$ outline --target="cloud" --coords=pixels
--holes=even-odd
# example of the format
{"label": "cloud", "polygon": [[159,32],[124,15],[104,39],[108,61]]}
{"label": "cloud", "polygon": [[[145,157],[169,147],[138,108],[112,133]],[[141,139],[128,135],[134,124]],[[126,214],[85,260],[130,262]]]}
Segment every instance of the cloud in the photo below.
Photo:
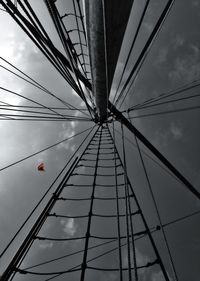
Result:
{"label": "cloud", "polygon": [[118,280],[118,274],[113,272],[109,273],[104,273],[102,274],[101,281],[113,281]]}
{"label": "cloud", "polygon": [[185,81],[183,82],[185,83],[190,82],[194,80],[199,78],[200,74],[200,49],[195,45],[190,45],[188,54],[183,56],[184,57],[178,57],[175,61],[173,70],[169,72],[169,79],[173,82]]}
{"label": "cloud", "polygon": [[54,244],[53,244],[52,240],[51,242],[43,242],[39,244],[39,248],[42,249],[48,249],[52,248]]}
{"label": "cloud", "polygon": [[[145,268],[143,268],[139,270],[140,276],[140,280],[143,281],[148,281],[146,280],[155,281],[165,281],[165,279],[161,270],[157,272],[154,272],[153,269]],[[149,259],[148,255],[144,254],[137,248],[136,249],[136,256],[137,266],[143,266],[150,262],[150,257]],[[128,260],[127,253],[124,252],[123,255],[123,266],[127,267],[128,265]],[[172,280],[167,272],[169,277],[170,281],[172,281]],[[133,254],[131,251],[131,255],[133,258]]]}
{"label": "cloud", "polygon": [[193,0],[192,2],[192,6],[196,7],[199,6],[200,2],[197,0]]}
{"label": "cloud", "polygon": [[158,55],[155,61],[156,66],[159,66],[165,62],[166,62],[168,51],[169,50],[165,47],[163,48],[161,48],[158,53]]}
{"label": "cloud", "polygon": [[[150,260],[148,256],[143,254],[138,248],[135,249],[136,253],[136,258],[137,266],[143,266],[147,264]],[[124,251],[123,254],[123,266],[126,267],[128,266],[128,256],[126,251]],[[140,275],[143,281],[144,279],[145,281],[144,277],[145,279],[146,271],[149,269],[145,268],[141,268],[143,269],[140,269]],[[133,259],[133,252],[131,248],[131,256]]]}
{"label": "cloud", "polygon": [[170,125],[170,131],[174,139],[177,140],[181,139],[183,137],[182,128],[174,123],[173,121]]}
{"label": "cloud", "polygon": [[149,262],[149,258],[148,256],[141,253],[137,247],[136,249],[136,255],[137,265],[140,266],[147,264]]}
{"label": "cloud", "polygon": [[156,146],[161,147],[165,147],[169,145],[169,142],[174,141],[178,141],[182,139],[184,135],[183,133],[183,129],[180,124],[177,123],[179,122],[174,122],[174,121],[170,123],[168,128],[162,129],[155,131],[154,138],[153,142],[154,142]]}
{"label": "cloud", "polygon": [[[75,130],[74,130],[78,122],[66,122],[68,123],[64,123],[62,124],[63,132],[62,130],[59,134],[59,139],[63,139],[72,137],[75,133]],[[70,146],[71,143],[73,143],[73,138],[71,139],[70,140],[66,142],[60,143],[57,147],[58,150],[64,148],[67,150],[70,148],[73,151],[74,150],[73,145]]]}
{"label": "cloud", "polygon": [[[156,272],[153,272],[151,277],[151,281],[165,281],[166,280],[162,272],[160,271]],[[168,273],[169,280],[172,281],[172,277],[171,279]]]}
{"label": "cloud", "polygon": [[75,224],[75,220],[72,218],[68,218],[70,219],[62,219],[60,222],[60,223],[63,227],[63,231],[69,236],[74,236],[77,230],[78,226],[79,225]]}
{"label": "cloud", "polygon": [[145,22],[143,25],[146,30],[148,34],[152,34],[151,33],[153,29],[153,23],[149,22]]}
{"label": "cloud", "polygon": [[152,275],[151,280],[154,281],[165,281],[165,279],[162,272],[160,271],[158,272],[153,272]]}
{"label": "cloud", "polygon": [[184,45],[185,41],[185,39],[179,34],[178,33],[175,37],[174,41],[173,42],[173,46],[175,50],[180,47]]}

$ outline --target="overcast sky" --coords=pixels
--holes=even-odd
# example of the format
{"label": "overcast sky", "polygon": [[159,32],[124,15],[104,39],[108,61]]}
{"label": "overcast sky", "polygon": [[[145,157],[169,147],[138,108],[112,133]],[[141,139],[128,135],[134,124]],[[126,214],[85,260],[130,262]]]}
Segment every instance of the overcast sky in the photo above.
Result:
{"label": "overcast sky", "polygon": [[[127,109],[131,106],[199,79],[200,73],[200,44],[199,37],[200,11],[200,0],[176,0],[170,12],[139,73],[134,86],[127,97],[121,109]],[[0,248],[2,251],[15,232],[60,171],[78,145],[86,134],[80,136],[33,157],[17,165],[1,171],[0,178]],[[200,139],[199,110],[190,111],[132,119],[135,125],[189,180],[200,192],[200,170],[199,159],[200,151],[199,147]],[[85,106],[60,75],[8,15],[0,10],[0,56],[12,63],[28,74],[61,98],[80,108]],[[41,122],[19,121],[0,121],[0,127],[1,135],[0,139],[1,155],[0,169],[28,155],[92,126],[93,122]],[[146,166],[151,184],[155,194],[163,223],[167,223],[172,220],[199,210],[200,204],[185,188],[148,158],[144,156]],[[178,275],[180,281],[198,281],[200,274],[199,260],[200,256],[200,236],[199,215],[198,215],[167,228],[167,233]],[[126,144],[128,173],[150,227],[158,224],[155,212],[139,157],[137,149],[128,142]],[[41,91],[8,73],[5,69],[0,67],[0,87],[5,87],[48,106],[64,106],[60,102],[45,94]],[[61,246],[57,246],[56,242],[37,241],[34,245],[32,253],[28,256],[25,266],[30,265],[50,257],[62,255],[81,248],[81,243],[66,243]],[[152,0],[146,16],[127,70],[126,75],[134,62],[145,41],[148,37],[166,1]],[[61,219],[55,223],[49,219],[40,235],[46,234],[73,237],[77,236],[84,231],[85,223],[71,219]],[[130,39],[136,28],[145,1],[137,0],[134,4],[113,84],[112,92],[116,89],[118,79],[130,46]],[[42,0],[32,1],[31,3],[56,46],[62,51],[57,35]],[[167,104],[156,109],[135,111],[130,114],[136,117],[143,114],[190,106],[199,105],[199,98],[184,102],[175,105]],[[15,105],[31,105],[26,101],[0,89],[0,101]],[[151,254],[147,246],[147,240],[137,245],[138,264],[143,264],[149,261]],[[155,234],[155,238],[162,254],[171,280],[175,280],[171,271],[163,241],[160,234]],[[30,223],[2,260],[0,265],[2,270],[22,240],[24,234],[30,227]],[[159,268],[152,272],[144,271],[140,280],[163,281]],[[70,215],[83,213],[88,207],[84,205],[69,205],[65,209],[65,214]],[[117,280],[115,273],[111,274],[98,273],[94,272],[87,276],[89,281],[95,277],[99,280]],[[112,226],[101,226],[101,222],[94,224],[94,231],[100,233],[107,229],[108,233],[112,234]],[[17,275],[15,280],[40,280],[35,277]],[[37,172],[37,164],[45,162],[45,173]],[[58,1],[59,8],[65,7],[64,12],[69,12],[72,6],[63,5],[63,1]],[[116,132],[116,142],[121,153],[121,135]],[[183,94],[187,96],[198,94],[198,87]],[[115,261],[115,253],[111,258],[107,257],[102,262],[113,265],[110,260]],[[125,129],[126,136],[135,144],[134,137]],[[123,264],[127,265],[127,255],[123,252]],[[77,196],[77,191],[68,191],[67,195]],[[0,59],[0,65],[11,68]],[[104,205],[104,209],[110,211],[112,207]],[[76,275],[69,275],[70,280],[75,280]],[[59,211],[63,210],[64,206],[57,206]],[[58,266],[63,269],[66,261]],[[142,149],[150,154],[145,147],[141,145]],[[120,126],[116,124],[116,128],[120,131]],[[83,180],[77,177],[78,183]],[[70,260],[72,266],[75,259]],[[81,195],[87,197],[87,192]],[[50,265],[46,270],[52,270]],[[75,264],[80,262],[78,257]],[[65,280],[65,277],[56,280]],[[104,193],[100,190],[98,195]]]}

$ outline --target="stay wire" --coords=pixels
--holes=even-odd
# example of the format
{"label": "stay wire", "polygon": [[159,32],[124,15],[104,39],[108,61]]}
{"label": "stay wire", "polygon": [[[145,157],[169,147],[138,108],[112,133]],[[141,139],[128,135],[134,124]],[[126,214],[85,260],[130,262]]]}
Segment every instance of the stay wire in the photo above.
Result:
{"label": "stay wire", "polygon": [[25,3],[30,12],[40,28],[46,38],[50,41],[51,41],[50,36],[49,38],[48,34],[43,26],[40,21],[36,14],[32,8],[29,2],[27,1],[29,0],[23,0]]}
{"label": "stay wire", "polygon": [[62,143],[74,138],[75,137],[82,134],[83,133],[84,133],[89,130],[94,128],[96,126],[92,126],[94,127],[91,127],[82,131],[79,133],[73,135],[67,138],[55,143],[55,144],[48,146],[43,149],[40,150],[25,157],[21,158],[21,159],[1,168],[0,167],[0,172],[7,169],[8,168],[9,168],[26,160],[33,157],[33,156],[37,155],[54,147]]}
{"label": "stay wire", "polygon": [[[44,262],[33,265],[22,269],[23,270],[27,270],[38,267],[44,265],[48,264],[52,262],[67,258],[80,253],[84,252],[84,250],[78,250],[78,251],[65,255],[52,259],[48,260]],[[87,248],[90,250],[100,247],[105,245],[110,244],[114,242],[116,242],[116,241],[114,238],[113,240],[100,243],[96,245],[95,245]]]}
{"label": "stay wire", "polygon": [[[16,73],[5,67],[1,65],[0,66],[2,68],[16,76],[30,84],[37,88],[53,97],[58,100],[63,104],[69,109],[71,109],[72,108],[78,110],[76,111],[81,111],[81,113],[86,114],[85,112],[82,112],[82,110],[77,108],[65,101],[61,99],[51,92],[44,87],[36,81],[33,79],[28,75],[12,64],[3,58],[1,56],[0,59],[1,59],[12,67],[18,71],[26,77],[29,79],[27,79],[25,78]],[[27,80],[30,79],[31,81]]]}
{"label": "stay wire", "polygon": [[[118,249],[118,247],[116,247],[108,251],[104,252],[104,253],[97,256],[87,261],[89,262],[96,259],[101,256],[105,255]],[[46,281],[48,281],[56,278],[63,274],[70,272],[68,271],[58,274],[57,275],[45,280]],[[200,213],[200,211],[193,213],[189,215],[179,219],[179,220],[184,219],[188,217],[192,216],[198,213]],[[156,229],[155,227],[153,231],[153,228],[151,228],[152,230],[151,232],[153,233],[157,231],[159,231],[159,230],[156,226]],[[134,241],[140,240],[140,239],[144,238],[144,235],[140,237],[134,239]],[[116,239],[112,241],[104,242],[105,243],[111,243],[118,240]],[[164,225],[162,226],[164,227],[174,222],[170,222]],[[122,244],[121,247],[122,247],[128,244],[126,243]],[[79,265],[75,266],[77,267],[81,265],[80,263]],[[70,270],[73,268],[69,269]]]}
{"label": "stay wire", "polygon": [[[0,103],[4,103],[2,104],[0,104],[0,108],[4,109],[2,108],[6,107],[7,109],[7,107],[14,108],[22,108],[37,109],[45,109],[41,106],[35,106],[23,105],[9,104],[2,101],[0,101]],[[76,109],[71,108],[61,107],[50,106],[49,108],[59,110],[76,111],[74,110],[78,111],[79,110],[78,108]],[[85,111],[88,109],[79,109]],[[90,116],[88,115],[87,115],[88,117]]]}
{"label": "stay wire", "polygon": [[[18,235],[28,221],[47,195],[54,185],[66,168],[75,155],[79,150],[87,139],[95,127],[94,125],[92,128],[89,128],[79,133],[72,136],[65,140],[68,140],[77,136],[89,130],[91,131],[86,135],[86,136],[74,153],[72,155],[63,168],[55,179],[47,190],[42,197],[38,202],[31,212],[29,214],[26,219],[22,224],[18,230],[7,245],[1,253],[0,256],[1,259],[2,257],[8,249],[12,243]],[[61,141],[40,151],[28,156],[5,167],[0,169],[0,171],[4,170],[21,162],[40,153],[57,145],[64,141]]]}
{"label": "stay wire", "polygon": [[173,113],[177,113],[189,111],[200,109],[200,105],[198,106],[194,106],[183,108],[176,109],[172,110],[170,110],[159,112],[152,113],[142,114],[135,116],[130,117],[130,119],[134,119],[147,117],[154,116],[169,114]]}
{"label": "stay wire", "polygon": [[66,119],[60,118],[55,119],[55,118],[50,119],[46,118],[48,119],[31,118],[11,118],[4,116],[6,117],[0,117],[0,120],[3,121],[21,121],[28,122],[26,121],[31,122],[64,122],[62,121],[69,122],[73,121],[82,122],[93,122],[93,120],[88,119],[82,120],[84,119],[79,120],[69,119],[70,118]]}
{"label": "stay wire", "polygon": [[19,117],[29,118],[31,121],[31,118],[36,118],[41,119],[45,121],[46,120],[62,120],[63,122],[66,121],[92,121],[92,119],[82,117],[70,116],[66,115],[66,117],[62,117],[61,119],[61,117],[49,116],[31,115],[27,115],[23,114],[22,115],[18,114],[2,114],[4,113],[0,114],[1,117],[7,116],[16,117],[21,118]]}
{"label": "stay wire", "polygon": [[[128,206],[128,200],[127,183],[127,176],[126,171],[127,173],[126,160],[125,151],[124,142],[123,135],[124,137],[123,126],[121,123],[122,139],[122,146],[123,160],[124,170],[124,174],[125,194],[125,201],[126,219],[126,224],[127,242],[127,247],[128,263],[129,281],[133,280],[132,279],[131,264],[131,259],[130,244],[129,227],[129,220],[130,216]],[[133,238],[132,234],[131,237]]]}
{"label": "stay wire", "polygon": [[[81,53],[84,53],[83,50],[82,40],[81,37],[79,23],[77,17],[77,13],[76,9],[75,0],[72,0],[73,6],[74,11],[75,15],[76,24],[78,32],[78,36],[80,44]],[[83,64],[84,68],[83,69],[86,77],[87,77],[86,72],[85,74],[86,68],[85,61],[85,57],[84,55],[82,56],[83,60]]]}
{"label": "stay wire", "polygon": [[[47,42],[44,37],[40,34],[37,34],[37,32],[27,19],[23,17],[10,0],[7,0],[7,5],[2,1],[4,0],[0,0],[0,2],[7,11],[11,16],[24,31],[29,37],[36,45],[46,57],[54,66],[58,71],[77,93],[78,89],[75,83],[73,86],[74,80],[70,81],[68,77],[66,75],[65,71],[67,71],[69,77],[70,73],[69,72],[57,56],[58,52],[59,53],[59,57],[63,55],[53,46],[52,42]],[[66,70],[62,69],[61,64],[65,69]],[[19,16],[20,20],[16,17]],[[60,67],[58,63],[61,63]],[[50,48],[50,52],[49,50],[48,48]],[[51,45],[48,44],[51,43]]]}
{"label": "stay wire", "polygon": [[[75,91],[78,92],[78,88],[75,83],[70,74],[66,66],[60,59],[60,56],[64,58],[66,63],[66,58],[56,49],[52,43],[53,42],[49,42],[41,35],[43,34],[37,34],[37,32],[27,19],[22,16],[10,0],[7,1],[7,5],[2,1],[4,0],[0,0],[0,2],[17,23],[24,31],[40,50],[52,64]],[[20,21],[16,16],[17,14],[20,19]],[[68,60],[67,63],[69,63]],[[71,76],[71,80],[70,79]]]}
{"label": "stay wire", "polygon": [[160,215],[157,204],[152,188],[150,181],[144,161],[142,154],[140,150],[139,144],[137,138],[134,133],[135,139],[135,140],[138,150],[141,162],[144,172],[147,182],[150,193],[153,201],[159,223],[161,227],[161,229],[163,236],[170,260],[173,271],[175,278],[175,280],[179,281],[177,274],[173,259],[169,245],[165,232],[165,231],[162,225],[162,221]]}
{"label": "stay wire", "polygon": [[[21,2],[20,2],[23,9],[32,23],[36,30],[37,30],[38,34],[42,35],[42,37],[40,38],[44,38],[46,37],[49,43],[50,41],[51,45],[52,43],[49,37],[46,32],[45,33],[44,30],[44,28],[42,28],[42,30],[44,33],[45,35],[44,37],[43,36],[43,34],[42,33],[35,22],[33,20],[28,12]],[[35,19],[36,17],[37,16],[33,13],[32,12],[34,10],[30,9],[31,7],[29,6],[31,5],[27,6],[31,12],[34,17]],[[68,70],[66,69],[67,72],[70,78],[70,74]],[[28,4],[28,1],[25,0],[26,4]],[[37,23],[39,21],[38,19]],[[41,25],[42,24],[38,25],[41,26]]]}
{"label": "stay wire", "polygon": [[[119,259],[120,277],[120,281],[123,281],[122,261],[121,241],[121,237],[120,224],[120,219],[119,214],[120,216],[119,209],[119,196],[118,187],[117,172],[116,155],[116,151],[114,146],[114,152],[115,152],[114,156],[115,172],[115,182],[116,188],[115,186],[116,199],[116,203],[117,219],[117,223],[118,239],[118,243]],[[115,144],[115,137],[114,122],[112,123],[113,129],[113,140]]]}
{"label": "stay wire", "polygon": [[135,248],[134,233],[133,223],[131,213],[132,215],[132,211],[130,199],[129,187],[127,181],[127,172],[126,155],[125,144],[124,131],[122,123],[121,122],[122,140],[122,146],[124,161],[124,165],[125,169],[124,171],[124,175],[126,179],[126,186],[127,192],[126,190],[127,196],[128,206],[129,212],[129,216],[131,231],[132,246],[133,254],[134,269],[134,273],[135,281],[138,281],[137,263],[136,250]]}
{"label": "stay wire", "polygon": [[[80,32],[79,24],[77,16],[76,6],[75,4],[75,0],[73,0],[73,7],[74,9],[75,17],[77,28],[79,39],[80,45],[81,51],[80,55],[81,54],[83,61],[83,65],[80,60],[80,56],[77,55],[76,49],[75,49],[73,44],[72,43],[73,51],[73,55],[75,55],[77,60],[79,63],[85,75],[85,77],[87,77],[87,73],[86,66],[85,57],[83,49],[83,45]],[[91,96],[90,91],[86,86],[85,89],[87,93],[87,95],[94,109],[94,102]],[[66,32],[68,37],[70,40],[71,41],[69,33],[66,28],[62,20],[63,29],[64,28]],[[84,68],[83,66],[84,64]]]}
{"label": "stay wire", "polygon": [[109,79],[108,66],[107,49],[107,36],[106,21],[106,17],[105,4],[104,0],[101,0],[102,4],[103,21],[103,29],[104,35],[103,33],[104,43],[104,51],[105,57],[104,55],[105,66],[105,70],[106,84],[105,82],[106,88],[106,119],[108,119],[108,108],[109,92]]}
{"label": "stay wire", "polygon": [[92,191],[90,204],[88,218],[86,234],[86,238],[85,243],[83,256],[81,268],[81,274],[80,281],[84,281],[85,279],[85,273],[87,266],[87,261],[88,249],[90,233],[91,226],[92,220],[92,213],[94,201],[94,197],[95,191],[98,166],[100,150],[101,139],[102,135],[102,126],[101,128],[99,127],[97,132],[99,132],[99,128],[100,130],[100,131],[98,143],[97,154],[95,166],[93,182],[92,187]]}
{"label": "stay wire", "polygon": [[87,47],[87,39],[86,34],[85,25],[83,21],[83,17],[80,4],[80,0],[76,0],[78,7],[80,17],[82,25],[83,31],[84,36],[86,45]]}
{"label": "stay wire", "polygon": [[[61,115],[60,114],[53,110],[49,108],[49,107],[42,104],[30,98],[24,96],[20,94],[6,88],[2,87],[0,87],[0,90],[2,90],[10,93],[17,96],[27,100],[44,108],[51,111],[57,115]],[[61,117],[63,117],[62,114]]]}
{"label": "stay wire", "polygon": [[186,215],[173,220],[169,222],[163,224],[163,225],[161,226],[166,227],[170,225],[174,225],[176,223],[181,221],[192,217],[196,215],[200,214],[200,210],[196,211],[192,213]]}
{"label": "stay wire", "polygon": [[134,110],[134,111],[139,110],[149,109],[150,108],[160,106],[167,104],[171,104],[182,101],[192,100],[192,99],[200,97],[200,94],[194,94],[196,95],[186,96],[188,97],[183,97],[175,99],[167,100],[169,101],[164,101],[159,103],[155,103],[147,105],[142,106],[140,107],[136,107]]}
{"label": "stay wire", "polygon": [[[3,274],[3,278],[5,277],[4,276],[9,278],[9,277],[12,273],[17,267],[18,263],[20,263],[21,265],[22,258],[28,247],[34,242],[35,238],[34,238],[40,230],[47,218],[47,214],[51,211],[57,200],[57,196],[58,198],[65,187],[67,185],[66,184],[77,165],[88,146],[91,141],[91,138],[90,140],[86,147],[81,154],[81,156],[75,158],[71,164],[67,172],[64,176],[53,194],[50,199],[45,206],[45,207],[36,220],[28,234],[25,239],[22,243],[17,252],[14,256],[12,260],[7,268],[4,272]],[[93,139],[96,133],[99,128],[98,128],[92,138]],[[40,272],[39,275],[41,275]],[[83,142],[84,143],[85,139]],[[71,240],[73,239],[72,237]]]}
{"label": "stay wire", "polygon": [[124,111],[121,112],[130,111],[131,111],[138,108],[151,104],[160,100],[161,100],[165,99],[169,97],[173,97],[179,94],[189,90],[192,89],[196,88],[196,87],[200,86],[199,79],[197,80],[195,80],[182,86],[177,88],[177,89],[169,91],[170,92],[165,92],[160,94],[156,97],[155,97],[148,99],[141,103],[139,103],[131,107]]}
{"label": "stay wire", "polygon": [[[183,183],[179,181],[174,175],[157,161],[153,158],[147,153],[142,149],[140,147],[140,149],[143,154],[144,155],[149,159],[152,161],[158,166],[165,172],[178,182],[182,184]],[[126,139],[136,150],[137,148],[136,144],[131,141],[128,137],[124,136],[125,140]],[[121,135],[121,131],[120,133],[116,128],[115,130],[116,132]],[[131,118],[130,116],[129,120]]]}
{"label": "stay wire", "polygon": [[[21,269],[18,269],[19,272],[23,274],[41,275],[55,275],[55,274],[57,275],[50,278],[45,280],[45,281],[54,279],[64,274],[71,272],[73,272],[74,269],[79,267],[82,265],[80,264],[77,265],[65,271],[55,272],[32,272]],[[94,257],[89,259],[88,262],[90,262],[108,254],[112,252],[117,250],[119,248],[117,247],[114,248],[110,250],[105,251],[105,252],[98,255]],[[92,267],[87,267],[90,269],[94,269],[104,271],[118,271],[118,269],[111,269]],[[147,265],[138,266],[138,269],[148,267],[153,265],[157,262],[154,262],[150,263],[145,264]],[[124,243],[123,245],[122,243],[122,247],[126,245],[128,243]],[[125,268],[123,268],[123,270],[128,270]],[[80,268],[76,270],[80,270],[82,268]]]}
{"label": "stay wire", "polygon": [[60,19],[58,11],[54,3],[50,2],[49,0],[45,0],[45,2],[46,4],[57,31],[64,48],[69,58],[69,63],[73,72],[75,76],[78,89],[77,93],[82,99],[85,103],[86,107],[87,107],[91,117],[93,120],[92,112],[84,93],[83,89],[80,82],[79,78],[77,74],[77,65],[73,62],[75,62],[72,52],[70,52],[70,50],[69,45],[68,45],[66,40],[63,41],[63,35],[65,38],[65,36],[63,32],[63,28],[65,32],[69,40],[69,36],[63,23]]}
{"label": "stay wire", "polygon": [[[64,255],[57,258],[56,258],[37,264],[24,268],[21,270],[26,270],[41,266],[55,261],[69,257],[73,255],[75,255],[79,253],[81,253],[85,250],[81,250],[74,252],[70,254]],[[175,223],[186,219],[198,214],[200,214],[200,210],[195,212],[194,212],[183,217],[181,217],[177,219],[161,225],[163,226],[164,227],[171,225]],[[100,243],[97,245],[89,247],[88,249],[92,249],[109,244],[110,244],[117,241],[118,240],[114,239],[113,240]],[[134,241],[136,241],[144,237],[139,237],[134,239]],[[159,231],[159,229],[155,228],[157,229],[152,230],[152,232]],[[124,246],[127,243],[120,245],[120,247]],[[119,248],[114,248],[117,249]]]}
{"label": "stay wire", "polygon": [[[147,41],[144,47],[132,69],[120,93],[120,99],[119,98],[117,103],[116,101],[116,106],[119,101],[121,98],[121,103],[119,106],[120,109],[124,101],[138,74],[145,60],[153,45],[169,13],[170,12],[175,0],[168,0],[168,1],[156,24]],[[122,100],[122,95],[124,94],[125,90],[126,89],[134,74],[135,74],[134,78],[130,84],[128,89]]]}
{"label": "stay wire", "polygon": [[[48,40],[50,40],[50,39],[47,34],[48,33],[44,32],[44,28],[41,32],[40,28],[39,30],[40,24],[38,28],[38,24],[37,26],[38,22],[37,20],[36,22],[36,18],[35,14],[32,13],[33,10],[31,11],[29,8],[30,8],[30,6],[27,11],[27,9],[21,1],[22,0],[17,0],[20,7],[21,7],[25,14],[28,18],[37,31],[37,32],[42,34],[43,31],[46,37],[47,35]],[[24,1],[24,3],[26,4],[29,3],[25,0]],[[30,10],[31,14],[29,12]],[[32,17],[31,15],[32,14]]]}
{"label": "stay wire", "polygon": [[[170,281],[166,270],[161,258],[161,257],[155,243],[153,238],[151,234],[150,228],[149,228],[146,220],[143,213],[138,200],[135,193],[130,181],[128,177],[127,176],[127,181],[132,193],[132,197],[133,196],[137,207],[140,212],[141,218],[144,226],[146,230],[146,234],[147,234],[152,246],[157,259],[164,276],[166,280],[166,281]],[[119,159],[121,164],[123,163],[119,155]]]}
{"label": "stay wire", "polygon": [[[192,213],[186,216],[180,218],[175,221],[175,220],[168,223],[161,225],[164,227],[169,226],[167,225],[173,224],[177,222],[185,219],[195,215],[198,214],[200,214],[200,211],[199,211]],[[143,238],[144,238],[144,235],[140,237],[134,239],[134,242]],[[153,232],[159,231],[159,229],[157,228],[154,229],[154,231],[152,227],[151,229],[153,230],[150,232],[154,233]],[[111,249],[109,252],[114,251],[118,249],[118,247]],[[122,247],[128,244],[126,243],[122,244],[121,247]],[[112,242],[114,241],[110,241],[110,243]],[[106,255],[107,253],[107,252],[105,253]],[[98,257],[99,256],[95,257],[98,258]]]}
{"label": "stay wire", "polygon": [[24,99],[31,102],[44,108],[51,111],[57,115],[61,115],[63,121],[64,120],[67,118],[63,117],[63,115],[58,113],[47,106],[44,105],[39,102],[36,101],[30,98],[24,96],[20,94],[6,88],[2,87],[0,87],[0,90],[2,90],[10,93],[11,94],[15,95]]}
{"label": "stay wire", "polygon": [[125,71],[129,61],[130,57],[130,56],[135,45],[135,43],[137,39],[141,26],[144,19],[144,17],[146,13],[146,11],[148,7],[150,0],[147,0],[144,7],[142,14],[140,18],[140,20],[137,27],[134,38],[133,39],[131,46],[129,50],[128,56],[127,56],[125,64],[124,64],[122,73],[120,78],[118,84],[115,94],[115,96],[113,100],[113,104],[115,105],[115,101],[119,90],[120,85],[124,76]]}
{"label": "stay wire", "polygon": [[[74,118],[76,120],[90,120],[92,119],[80,116],[66,115],[67,114],[63,115],[62,113],[62,118],[57,116],[59,115],[58,114],[46,112],[37,111],[21,109],[16,109],[15,106],[9,106],[10,108],[3,106],[5,107],[0,106],[0,110],[3,111],[19,112],[24,113],[29,113],[45,115],[50,118],[55,118],[53,117],[58,118],[64,120],[67,118]],[[39,117],[36,115],[30,115],[31,118],[31,116],[35,117]],[[11,112],[10,114],[7,114],[12,116]],[[68,110],[67,108],[66,110]]]}

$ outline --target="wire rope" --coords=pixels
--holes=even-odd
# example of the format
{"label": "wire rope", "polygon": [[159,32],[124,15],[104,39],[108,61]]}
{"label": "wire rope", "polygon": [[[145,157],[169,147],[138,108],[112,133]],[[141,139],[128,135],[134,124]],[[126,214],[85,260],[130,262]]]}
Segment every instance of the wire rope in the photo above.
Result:
{"label": "wire rope", "polygon": [[[2,257],[8,249],[12,243],[21,231],[25,225],[42,202],[46,196],[52,188],[61,175],[69,164],[71,160],[72,160],[76,153],[81,147],[85,142],[94,128],[96,126],[92,126],[94,127],[85,130],[80,133],[79,134],[79,135],[86,131],[90,130],[90,131],[78,147],[76,151],[74,152],[65,165],[58,175],[54,180],[50,186],[46,191],[44,194],[33,209],[29,214],[18,230],[7,245],[1,253],[0,256],[1,259]],[[5,169],[12,166],[17,164],[33,156],[34,155],[30,155],[30,156],[24,158],[16,162],[11,164],[9,166],[2,168]],[[38,154],[44,150],[40,150],[42,151],[36,153],[35,155]],[[77,134],[73,136],[73,137],[77,136]],[[45,150],[50,148],[50,147],[49,147],[45,149]],[[52,147],[54,146],[50,146]],[[1,170],[2,172],[2,169]]]}
{"label": "wire rope", "polygon": [[179,280],[175,266],[174,262],[169,245],[166,235],[166,234],[162,225],[162,222],[160,214],[158,208],[157,204],[152,188],[151,184],[144,161],[142,154],[140,150],[139,144],[136,136],[134,135],[135,136],[135,140],[138,150],[138,151],[140,158],[143,169],[148,186],[149,192],[150,190],[151,197],[153,201],[157,216],[159,222],[161,227],[161,229],[165,243],[168,253],[169,258],[170,260],[174,275],[175,279],[176,280],[178,281]]}
{"label": "wire rope", "polygon": [[[165,7],[158,20],[146,43],[132,69],[118,97],[118,99],[116,102],[116,106],[121,98],[121,103],[119,107],[120,109],[130,89],[138,74],[138,73],[142,66],[156,39],[168,15],[173,5],[175,0],[168,0]],[[135,73],[134,79],[131,83],[128,89],[122,100],[122,94],[123,96],[124,92],[132,78]]]}
{"label": "wire rope", "polygon": [[145,14],[149,4],[150,0],[147,0],[144,7],[142,14],[140,18],[140,20],[137,27],[133,40],[129,51],[124,65],[123,68],[118,84],[113,101],[113,104],[115,104],[115,99],[116,101],[117,94],[119,90],[120,85],[124,76],[125,71],[129,61],[130,57],[131,54],[135,45],[135,43],[137,39],[142,23],[144,19]]}

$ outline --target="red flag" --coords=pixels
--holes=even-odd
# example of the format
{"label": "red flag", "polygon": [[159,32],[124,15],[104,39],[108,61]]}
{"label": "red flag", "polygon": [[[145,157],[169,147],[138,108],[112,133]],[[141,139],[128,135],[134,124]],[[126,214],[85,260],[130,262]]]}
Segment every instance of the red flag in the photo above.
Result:
{"label": "red flag", "polygon": [[37,168],[39,172],[40,171],[45,171],[44,164],[45,163],[40,163],[42,164],[39,164]]}

